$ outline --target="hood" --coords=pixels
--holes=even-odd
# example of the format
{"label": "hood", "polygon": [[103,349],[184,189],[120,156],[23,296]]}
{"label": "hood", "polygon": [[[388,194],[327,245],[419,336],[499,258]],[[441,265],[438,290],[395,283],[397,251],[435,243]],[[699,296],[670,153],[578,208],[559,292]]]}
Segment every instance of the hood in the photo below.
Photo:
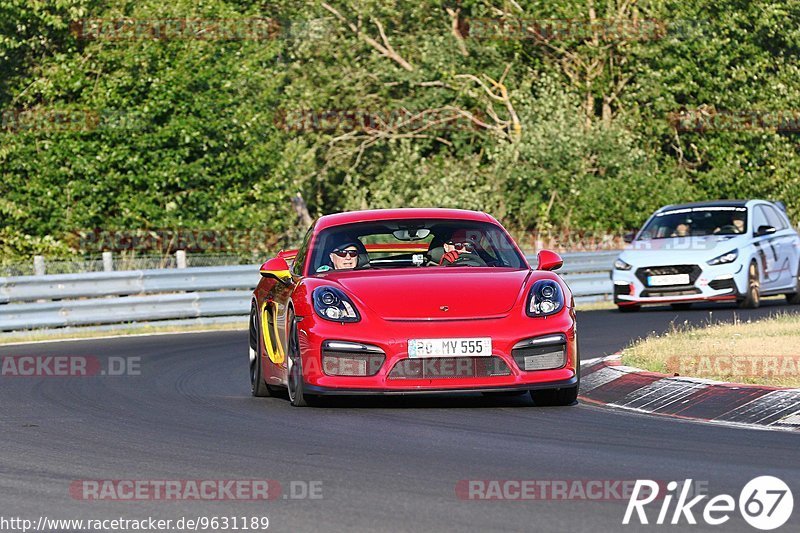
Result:
{"label": "hood", "polygon": [[625,250],[619,256],[622,260],[636,266],[649,266],[683,264],[698,264],[745,245],[747,240],[746,235],[724,236],[710,236],[657,239],[637,241],[627,246]]}
{"label": "hood", "polygon": [[353,297],[357,306],[364,305],[383,318],[389,320],[435,320],[476,319],[503,316],[510,311],[521,296],[525,281],[532,271],[466,267],[454,268],[408,269],[392,271],[354,271],[328,274],[325,278],[336,283]]}

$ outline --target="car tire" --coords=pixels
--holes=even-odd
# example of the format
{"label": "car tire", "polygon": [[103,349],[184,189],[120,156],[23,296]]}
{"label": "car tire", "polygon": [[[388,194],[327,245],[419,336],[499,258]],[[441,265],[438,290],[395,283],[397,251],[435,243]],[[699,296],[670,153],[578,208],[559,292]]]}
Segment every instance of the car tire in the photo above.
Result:
{"label": "car tire", "polygon": [[268,397],[272,396],[272,391],[263,378],[260,322],[257,311],[255,306],[252,306],[250,314],[249,343],[251,353],[255,351],[255,359],[250,361],[251,394],[255,397]]}
{"label": "car tire", "polygon": [[639,305],[617,305],[618,309],[620,313],[628,313],[637,312],[641,310],[641,306]]}
{"label": "car tire", "polygon": [[791,305],[800,305],[800,266],[798,266],[797,278],[795,291],[792,293],[787,293],[786,295],[787,303]]}
{"label": "car tire", "polygon": [[673,310],[687,310],[691,308],[692,307],[692,303],[674,303],[670,305]]}
{"label": "car tire", "polygon": [[569,406],[576,403],[579,391],[581,371],[580,358],[576,351],[576,384],[572,387],[556,389],[536,389],[530,390],[530,395],[536,406]]}
{"label": "car tire", "polygon": [[569,406],[576,402],[578,394],[578,385],[572,387],[556,389],[530,390],[530,394],[536,406]]}
{"label": "car tire", "polygon": [[737,300],[740,308],[745,309],[754,309],[759,307],[760,303],[760,282],[757,264],[753,260],[748,267],[748,280],[745,294]]}
{"label": "car tire", "polygon": [[291,405],[297,407],[306,407],[315,405],[317,402],[317,397],[306,393],[302,367],[302,359],[299,347],[299,340],[294,312],[289,312],[287,316],[287,322],[289,325],[289,332],[287,340],[288,346],[287,362],[288,366],[287,385],[288,394]]}

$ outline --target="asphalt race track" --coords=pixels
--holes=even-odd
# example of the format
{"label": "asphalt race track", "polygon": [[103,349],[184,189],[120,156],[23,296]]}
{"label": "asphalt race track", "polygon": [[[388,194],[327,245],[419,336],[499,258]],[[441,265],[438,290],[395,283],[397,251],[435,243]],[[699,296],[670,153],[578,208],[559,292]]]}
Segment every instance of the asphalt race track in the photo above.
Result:
{"label": "asphalt race track", "polygon": [[[274,531],[568,531],[637,531],[641,530],[754,531],[735,510],[726,524],[714,527],[702,524],[702,507],[694,513],[701,525],[672,527],[621,525],[627,501],[478,501],[461,499],[455,490],[459,480],[674,480],[699,479],[711,495],[730,494],[737,500],[744,483],[760,475],[776,475],[795,489],[795,512],[781,531],[798,531],[800,491],[800,436],[792,433],[731,428],[662,418],[583,405],[552,408],[534,408],[528,396],[507,399],[461,396],[428,398],[338,399],[321,408],[293,409],[285,398],[252,399],[249,393],[246,332],[216,332],[37,344],[0,347],[0,355],[72,355],[96,357],[141,357],[141,374],[122,377],[0,377],[2,436],[0,491],[4,517],[93,518],[268,517]],[[274,501],[85,501],[69,493],[72,482],[84,480],[211,480],[270,479],[280,482],[283,492]],[[624,315],[614,311],[579,312],[582,358],[612,353],[637,337],[667,329],[670,321],[706,322],[712,309],[713,320],[730,320],[735,312],[744,319],[797,309],[767,302],[764,308],[747,312],[720,305],[679,312],[666,308]],[[315,481],[322,498],[303,498],[302,482]],[[657,515],[661,503],[648,507],[651,523]]]}

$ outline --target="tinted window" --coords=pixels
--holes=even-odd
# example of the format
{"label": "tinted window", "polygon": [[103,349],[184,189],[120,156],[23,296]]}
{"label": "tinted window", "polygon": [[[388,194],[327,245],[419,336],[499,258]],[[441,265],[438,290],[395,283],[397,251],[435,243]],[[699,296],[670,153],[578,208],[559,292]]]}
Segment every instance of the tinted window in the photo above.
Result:
{"label": "tinted window", "polygon": [[783,220],[783,219],[773,207],[769,206],[765,206],[764,208],[766,212],[767,219],[769,224],[778,230],[781,230],[787,228]]}
{"label": "tinted window", "polygon": [[754,217],[753,230],[754,232],[758,231],[758,228],[765,225],[770,225],[765,212],[763,206],[760,205],[755,208],[754,213]]}
{"label": "tinted window", "polygon": [[[438,268],[449,260],[443,261],[444,253],[457,250],[451,266],[528,268],[523,258],[505,231],[493,223],[437,219],[408,219],[357,223],[331,227],[319,232],[315,241],[311,258],[309,273],[325,272],[335,269],[339,262],[339,268],[376,269],[407,268]],[[346,267],[341,266],[341,262],[335,260],[334,254],[345,249],[357,251],[357,261],[351,258]]]}
{"label": "tinted window", "polygon": [[746,233],[747,224],[747,211],[745,207],[731,206],[699,206],[661,211],[655,214],[642,230],[638,238],[639,240],[673,238],[713,235],[733,235]]}
{"label": "tinted window", "polygon": [[307,232],[295,258],[292,265],[292,272],[298,276],[302,276],[303,265],[305,261],[306,255],[307,255],[311,237],[313,233],[313,225]]}

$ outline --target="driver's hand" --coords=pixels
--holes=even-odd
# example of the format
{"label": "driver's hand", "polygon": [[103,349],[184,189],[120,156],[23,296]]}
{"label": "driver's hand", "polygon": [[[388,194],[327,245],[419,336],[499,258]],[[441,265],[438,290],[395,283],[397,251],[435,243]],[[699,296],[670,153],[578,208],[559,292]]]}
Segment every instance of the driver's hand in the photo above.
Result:
{"label": "driver's hand", "polygon": [[445,253],[440,261],[439,266],[444,265],[445,261],[449,263],[454,263],[459,257],[459,251],[453,250]]}

